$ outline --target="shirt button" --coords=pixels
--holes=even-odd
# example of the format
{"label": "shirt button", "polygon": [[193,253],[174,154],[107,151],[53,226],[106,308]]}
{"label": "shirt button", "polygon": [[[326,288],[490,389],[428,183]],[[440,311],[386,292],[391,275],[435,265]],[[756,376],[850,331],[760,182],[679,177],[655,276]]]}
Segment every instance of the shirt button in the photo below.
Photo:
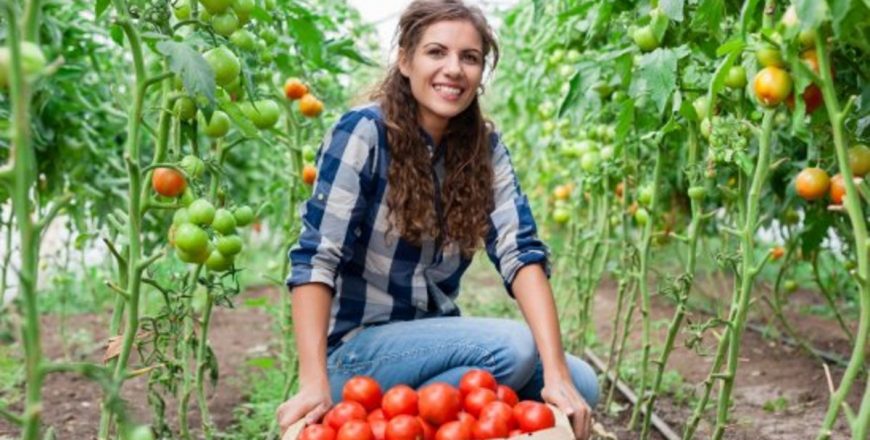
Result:
{"label": "shirt button", "polygon": [[356,236],[360,236],[362,232],[362,230],[358,227],[357,227],[354,232]]}
{"label": "shirt button", "polygon": [[324,199],[324,195],[323,193],[319,193],[317,196],[318,200],[322,201]]}

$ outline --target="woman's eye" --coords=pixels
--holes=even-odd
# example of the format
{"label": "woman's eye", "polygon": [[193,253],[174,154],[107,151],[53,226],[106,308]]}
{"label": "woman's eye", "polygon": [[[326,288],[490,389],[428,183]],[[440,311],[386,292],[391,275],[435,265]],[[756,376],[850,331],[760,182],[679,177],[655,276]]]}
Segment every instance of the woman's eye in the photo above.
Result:
{"label": "woman's eye", "polygon": [[467,54],[464,58],[469,62],[471,63],[475,63],[475,64],[479,62],[479,58],[475,55],[471,54]]}
{"label": "woman's eye", "polygon": [[437,56],[443,55],[443,50],[439,49],[432,49],[428,52],[430,55]]}

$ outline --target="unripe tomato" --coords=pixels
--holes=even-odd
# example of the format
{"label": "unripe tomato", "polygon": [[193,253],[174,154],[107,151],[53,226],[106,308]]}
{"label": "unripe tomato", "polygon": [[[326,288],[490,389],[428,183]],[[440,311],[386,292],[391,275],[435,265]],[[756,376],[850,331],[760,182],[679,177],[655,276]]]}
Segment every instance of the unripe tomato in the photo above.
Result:
{"label": "unripe tomato", "polygon": [[848,155],[850,168],[854,177],[864,177],[870,170],[870,148],[862,144],[858,144],[848,149]]}
{"label": "unripe tomato", "polygon": [[712,134],[712,123],[710,118],[706,118],[701,121],[699,127],[700,131],[703,136],[708,140]]}
{"label": "unripe tomato", "polygon": [[724,82],[727,87],[734,89],[742,89],[746,86],[747,82],[747,77],[745,68],[741,65],[736,65],[730,67],[728,72],[725,77]]}
{"label": "unripe tomato", "polygon": [[312,94],[308,93],[303,96],[299,101],[299,109],[302,114],[307,117],[312,118],[316,117],[322,112],[323,108],[323,103]]}
{"label": "unripe tomato", "polygon": [[651,204],[654,192],[654,188],[650,185],[645,185],[638,190],[637,201],[641,204],[647,206]]}
{"label": "unripe tomato", "polygon": [[303,168],[302,175],[302,179],[305,184],[310,186],[314,184],[317,174],[317,168],[310,164],[306,164]]}
{"label": "unripe tomato", "polygon": [[700,120],[706,119],[708,115],[708,100],[705,94],[695,99],[692,104],[695,112]]}
{"label": "unripe tomato", "polygon": [[242,239],[237,235],[226,235],[228,236],[219,237],[215,244],[217,250],[222,254],[226,256],[233,256],[241,252],[243,245]]}
{"label": "unripe tomato", "polygon": [[823,170],[819,168],[806,168],[797,175],[795,180],[796,190],[797,194],[804,199],[810,201],[821,199],[827,193],[830,183],[829,175]]}
{"label": "unripe tomato", "polygon": [[240,105],[240,109],[245,116],[258,128],[263,129],[267,129],[273,127],[277,122],[280,116],[281,110],[279,105],[273,100],[266,99],[256,101],[252,104],[246,101]]}
{"label": "unripe tomato", "polygon": [[173,8],[173,14],[177,20],[183,21],[190,19],[190,14],[191,12],[190,5],[186,0],[177,6]]}
{"label": "unripe tomato", "polygon": [[196,196],[192,189],[188,186],[182,194],[179,200],[182,206],[189,207],[192,202],[196,199]]}
{"label": "unripe tomato", "polygon": [[185,223],[190,223],[189,214],[187,208],[178,208],[173,215],[172,225],[179,225]]}
{"label": "unripe tomato", "polygon": [[224,86],[229,84],[236,80],[241,70],[241,65],[235,54],[225,46],[220,46],[207,51],[203,56],[214,72],[217,85]]}
{"label": "unripe tomato", "polygon": [[555,104],[551,101],[548,100],[541,103],[538,107],[538,112],[542,119],[549,119],[555,116],[556,110]]}
{"label": "unripe tomato", "polygon": [[336,433],[334,429],[324,424],[313,424],[305,427],[301,432],[298,440],[335,440],[336,436]]}
{"label": "unripe tomato", "polygon": [[580,61],[581,57],[581,53],[578,50],[574,49],[569,49],[566,54],[566,61],[572,64],[575,64]]}
{"label": "unripe tomato", "polygon": [[188,176],[194,179],[199,178],[203,174],[205,167],[204,163],[201,159],[194,155],[185,155],[179,163],[180,168],[182,168]]}
{"label": "unripe tomato", "polygon": [[563,207],[558,207],[553,212],[553,220],[558,224],[562,225],[567,224],[570,220],[571,216],[570,211]]}
{"label": "unripe tomato", "polygon": [[830,182],[830,186],[829,195],[832,203],[838,205],[842,204],[846,191],[844,180],[842,174],[837,174],[831,178]]}
{"label": "unripe tomato", "polygon": [[799,32],[798,38],[800,43],[802,47],[807,48],[813,46],[815,42],[817,31],[814,29],[807,29]]}
{"label": "unripe tomato", "polygon": [[252,223],[254,219],[255,214],[253,210],[250,206],[244,205],[236,208],[233,212],[236,222],[237,226],[243,227],[248,225]]}
{"label": "unripe tomato", "polygon": [[372,411],[380,407],[383,396],[381,388],[377,381],[370,377],[366,376],[354,376],[345,383],[342,390],[342,398],[346,401],[354,401],[359,403],[368,411]]}
{"label": "unripe tomato", "polygon": [[778,105],[788,97],[792,90],[792,81],[790,76],[785,70],[772,66],[765,68],[758,72],[753,83],[755,93],[760,103],[768,107],[774,107]]}
{"label": "unripe tomato", "polygon": [[554,66],[560,64],[563,59],[565,55],[565,51],[562,49],[555,49],[551,54],[548,60],[550,64]]}
{"label": "unripe tomato", "polygon": [[688,189],[688,196],[693,200],[699,201],[703,200],[706,194],[706,189],[702,186],[693,186]]}
{"label": "unripe tomato", "polygon": [[224,136],[229,132],[230,126],[230,120],[227,114],[219,110],[215,110],[210,119],[205,125],[203,130],[206,135],[212,138],[219,138]]}
{"label": "unripe tomato", "polygon": [[783,282],[783,287],[785,291],[791,293],[795,292],[798,288],[798,284],[793,280],[790,279]]}
{"label": "unripe tomato", "polygon": [[756,55],[758,62],[764,67],[781,67],[785,65],[779,49],[772,46],[766,45],[756,51]]}
{"label": "unripe tomato", "polygon": [[232,267],[234,259],[232,256],[228,256],[223,254],[217,250],[213,250],[210,254],[205,263],[206,267],[211,271],[220,272],[228,270]]}
{"label": "unripe tomato", "polygon": [[[20,41],[20,47],[21,67],[25,77],[29,77],[42,71],[47,61],[44,54],[39,46],[29,41]],[[8,46],[2,46],[0,49],[0,89],[4,89],[8,87],[8,81],[11,74],[11,53]]]}
{"label": "unripe tomato", "polygon": [[592,173],[598,170],[601,161],[601,157],[599,153],[595,151],[589,151],[582,156],[581,161],[581,168],[588,173]]}
{"label": "unripe tomato", "polygon": [[130,430],[124,440],[153,440],[154,438],[153,433],[150,427],[144,425],[140,425]]}
{"label": "unripe tomato", "polygon": [[175,104],[175,112],[178,118],[183,121],[187,121],[191,120],[195,117],[197,112],[197,108],[194,101],[190,98],[185,96],[178,99]]}
{"label": "unripe tomato", "polygon": [[234,11],[238,14],[250,14],[254,9],[256,5],[255,0],[235,0],[231,6]]}
{"label": "unripe tomato", "polygon": [[265,27],[260,33],[260,37],[269,45],[273,45],[276,41],[277,43],[278,35],[275,30],[271,27]]}
{"label": "unripe tomato", "polygon": [[191,223],[199,225],[206,225],[211,224],[214,219],[215,213],[215,208],[210,202],[204,199],[198,199],[193,202],[187,208],[190,220]]}
{"label": "unripe tomato", "polygon": [[230,40],[234,45],[240,49],[247,51],[252,51],[256,49],[256,39],[254,35],[249,31],[245,29],[238,29],[230,35]]}
{"label": "unripe tomato", "polygon": [[285,82],[283,88],[286,98],[292,100],[296,100],[301,98],[308,93],[308,89],[306,85],[299,79],[294,77],[295,78],[288,78]]}
{"label": "unripe tomato", "polygon": [[182,194],[187,187],[187,183],[182,173],[173,168],[167,168],[161,167],[153,170],[151,178],[154,191],[163,196],[168,197],[176,197]]}
{"label": "unripe tomato", "polygon": [[604,81],[598,81],[591,86],[591,87],[598,95],[601,99],[606,99],[612,94],[613,90],[612,86],[608,82]]}
{"label": "unripe tomato", "polygon": [[216,33],[225,37],[228,37],[234,33],[239,27],[239,20],[235,13],[231,9],[224,12],[213,16],[211,23],[213,29]]}
{"label": "unripe tomato", "polygon": [[648,52],[654,50],[659,47],[660,43],[656,37],[651,26],[647,25],[636,29],[632,34],[632,38],[636,45],[644,52]]}
{"label": "unripe tomato", "polygon": [[206,11],[213,15],[222,13],[228,9],[231,5],[233,0],[199,0],[202,5],[204,6]]}
{"label": "unripe tomato", "polygon": [[644,208],[638,208],[634,214],[634,218],[638,225],[643,226],[647,224],[649,220],[649,215],[648,211]]}
{"label": "unripe tomato", "polygon": [[179,249],[189,254],[196,255],[200,254],[207,249],[209,243],[208,238],[208,234],[203,230],[197,226],[191,223],[184,223],[177,226],[174,236],[175,246]]}
{"label": "unripe tomato", "polygon": [[223,235],[229,235],[235,233],[236,223],[235,218],[229,210],[222,208],[216,210],[211,226],[214,230]]}

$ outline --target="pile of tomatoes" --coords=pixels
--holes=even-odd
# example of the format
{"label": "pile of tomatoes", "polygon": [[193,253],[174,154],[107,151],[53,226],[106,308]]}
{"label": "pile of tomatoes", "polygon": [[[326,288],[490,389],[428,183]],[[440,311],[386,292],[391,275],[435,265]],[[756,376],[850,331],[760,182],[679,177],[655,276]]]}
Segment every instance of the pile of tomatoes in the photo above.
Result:
{"label": "pile of tomatoes", "polygon": [[325,414],[321,423],[309,425],[302,432],[298,440],[479,440],[508,438],[553,427],[555,423],[555,415],[548,405],[534,401],[519,401],[517,393],[508,386],[498,384],[492,374],[484,370],[471,370],[462,377],[459,388],[443,383],[433,383],[415,390],[406,385],[396,385],[384,393],[376,380],[366,376],[354,376],[344,386],[341,401]]}

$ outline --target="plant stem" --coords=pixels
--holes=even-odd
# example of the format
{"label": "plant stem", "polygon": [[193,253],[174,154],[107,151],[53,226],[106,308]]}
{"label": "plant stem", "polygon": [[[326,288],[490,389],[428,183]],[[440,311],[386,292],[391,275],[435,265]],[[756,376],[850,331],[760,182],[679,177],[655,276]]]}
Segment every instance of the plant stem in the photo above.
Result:
{"label": "plant stem", "polygon": [[202,420],[201,421],[205,438],[210,440],[213,436],[214,426],[210,417],[203,379],[205,370],[207,366],[206,357],[208,350],[208,333],[214,298],[210,291],[206,297],[206,302],[200,327],[199,341],[197,347],[195,387],[196,386],[198,402]]}

